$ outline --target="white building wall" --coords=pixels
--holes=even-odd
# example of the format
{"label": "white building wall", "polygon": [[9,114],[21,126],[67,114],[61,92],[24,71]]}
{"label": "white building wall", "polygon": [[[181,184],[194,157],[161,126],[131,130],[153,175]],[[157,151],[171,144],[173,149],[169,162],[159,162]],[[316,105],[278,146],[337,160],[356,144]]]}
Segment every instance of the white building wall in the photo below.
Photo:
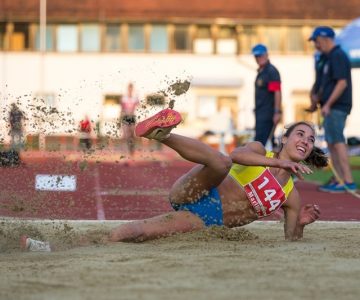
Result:
{"label": "white building wall", "polygon": [[[252,55],[239,57],[227,56],[179,54],[163,55],[135,54],[71,54],[49,53],[43,55],[31,52],[27,53],[0,52],[0,95],[2,112],[3,116],[0,121],[2,138],[8,139],[6,126],[7,108],[14,100],[20,99],[24,110],[28,110],[34,96],[42,91],[55,94],[58,109],[63,112],[71,112],[72,124],[76,124],[87,113],[92,120],[96,121],[101,117],[104,94],[117,94],[124,93],[128,82],[133,81],[140,97],[165,88],[178,79],[182,80],[187,79],[193,82],[202,81],[216,81],[230,83],[238,90],[239,108],[239,120],[238,125],[240,130],[253,127],[254,123],[253,109],[254,105],[254,81],[256,74],[256,65]],[[270,55],[271,62],[280,70],[282,81],[284,112],[284,122],[289,123],[293,121],[295,116],[292,94],[294,90],[309,90],[314,80],[313,61],[312,56],[295,55],[283,56]],[[354,108],[348,122],[346,133],[350,135],[359,135],[360,121],[360,90],[359,86],[360,76],[360,69],[353,69],[353,96]],[[187,112],[189,124],[196,118],[196,86],[192,85],[186,94],[176,98],[175,108],[183,112]],[[178,128],[185,133],[195,136],[200,133],[189,128]],[[55,126],[50,133],[63,133],[65,129],[60,126]],[[31,127],[29,121],[27,130],[31,132],[39,129]],[[142,111],[144,117],[153,111]]]}

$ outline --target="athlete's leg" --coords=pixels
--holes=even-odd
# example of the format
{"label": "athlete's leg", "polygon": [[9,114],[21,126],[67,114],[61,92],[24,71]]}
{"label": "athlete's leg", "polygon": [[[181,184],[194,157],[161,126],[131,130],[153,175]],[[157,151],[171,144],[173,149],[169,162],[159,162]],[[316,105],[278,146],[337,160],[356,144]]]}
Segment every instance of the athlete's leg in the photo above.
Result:
{"label": "athlete's leg", "polygon": [[178,180],[171,189],[170,196],[171,202],[180,204],[193,201],[199,198],[209,191],[213,187],[218,186],[224,179],[227,175],[231,167],[232,163],[231,158],[226,156],[207,145],[197,140],[179,135],[170,133],[173,128],[181,122],[181,117],[179,113],[171,109],[167,109],[160,112],[154,116],[146,120],[139,123],[136,127],[135,131],[138,136],[157,139],[162,143],[176,151],[180,156],[189,161],[199,164]]}
{"label": "athlete's leg", "polygon": [[112,230],[109,237],[109,241],[116,242],[120,241],[127,242],[138,242],[169,236],[176,233],[182,233],[199,230],[205,227],[203,221],[197,216],[187,211],[179,211],[177,212],[173,212],[166,214],[143,220],[138,220],[120,225]]}
{"label": "athlete's leg", "polygon": [[219,185],[227,175],[231,167],[232,162],[230,157],[226,156],[207,145],[197,140],[175,134],[170,134],[170,136],[162,142],[164,144],[173,149],[185,159],[198,164],[187,173],[178,179],[172,187],[170,193],[170,200],[174,203],[182,204],[183,203],[192,202],[207,193],[211,188]]}

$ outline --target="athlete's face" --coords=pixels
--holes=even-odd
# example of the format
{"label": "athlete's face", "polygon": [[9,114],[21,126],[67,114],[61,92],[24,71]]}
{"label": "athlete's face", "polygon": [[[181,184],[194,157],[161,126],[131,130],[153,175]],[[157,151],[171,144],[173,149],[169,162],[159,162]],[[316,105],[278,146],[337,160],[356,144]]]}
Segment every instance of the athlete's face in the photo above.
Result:
{"label": "athlete's face", "polygon": [[298,124],[292,131],[288,137],[283,136],[283,148],[286,152],[290,160],[297,161],[301,161],[306,159],[310,154],[314,147],[315,139],[315,133],[313,129],[309,126],[305,124]]}

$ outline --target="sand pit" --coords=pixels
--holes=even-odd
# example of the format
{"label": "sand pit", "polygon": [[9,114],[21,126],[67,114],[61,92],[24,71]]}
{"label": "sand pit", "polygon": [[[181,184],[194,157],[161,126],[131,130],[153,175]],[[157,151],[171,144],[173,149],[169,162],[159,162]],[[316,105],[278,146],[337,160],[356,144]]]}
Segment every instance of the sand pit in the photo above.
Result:
{"label": "sand pit", "polygon": [[[46,222],[32,221],[17,221],[0,219],[0,299],[258,299],[360,299],[360,239],[359,235],[360,223],[331,223],[319,222],[307,227],[304,240],[296,242],[287,242],[283,241],[282,224],[275,222],[256,222],[238,230],[214,229],[142,243],[131,244],[127,243],[103,244],[102,236],[117,222],[106,222],[50,221]],[[29,233],[32,237],[50,240],[58,250],[50,253],[36,253],[20,252],[18,245],[18,237],[23,233]],[[93,236],[92,245],[84,247],[75,247],[79,240],[84,235]]]}

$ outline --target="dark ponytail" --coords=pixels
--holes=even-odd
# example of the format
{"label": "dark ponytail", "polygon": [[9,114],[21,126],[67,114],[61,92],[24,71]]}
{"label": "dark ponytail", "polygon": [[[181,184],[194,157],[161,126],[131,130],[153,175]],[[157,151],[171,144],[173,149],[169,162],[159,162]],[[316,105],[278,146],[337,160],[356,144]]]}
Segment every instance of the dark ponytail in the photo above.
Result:
{"label": "dark ponytail", "polygon": [[328,158],[323,150],[318,147],[314,146],[314,147],[310,154],[304,161],[307,164],[317,168],[322,168],[328,166]]}

